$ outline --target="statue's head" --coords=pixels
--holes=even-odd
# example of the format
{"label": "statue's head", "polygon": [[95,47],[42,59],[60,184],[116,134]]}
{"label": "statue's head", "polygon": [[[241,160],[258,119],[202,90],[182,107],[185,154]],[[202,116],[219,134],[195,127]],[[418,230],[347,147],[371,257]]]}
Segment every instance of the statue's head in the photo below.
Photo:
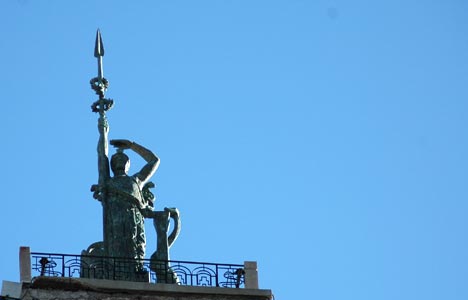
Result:
{"label": "statue's head", "polygon": [[122,174],[123,171],[126,175],[130,167],[130,160],[128,156],[124,153],[123,154],[123,150],[118,149],[118,150],[111,158],[111,163],[110,161],[111,168],[115,176],[117,174]]}

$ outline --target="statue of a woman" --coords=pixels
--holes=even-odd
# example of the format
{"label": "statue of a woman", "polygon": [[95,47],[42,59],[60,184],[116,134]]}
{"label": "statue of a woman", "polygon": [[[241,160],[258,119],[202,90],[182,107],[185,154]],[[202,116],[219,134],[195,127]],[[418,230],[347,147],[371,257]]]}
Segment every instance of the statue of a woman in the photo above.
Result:
{"label": "statue of a woman", "polygon": [[[110,144],[116,147],[117,151],[110,160],[110,167],[114,176],[110,175],[109,169],[108,148],[107,144],[108,126],[105,118],[100,118],[98,126],[100,135],[98,146],[99,183],[93,195],[102,202],[104,222],[104,243],[103,248],[105,256],[128,258],[139,260],[144,258],[146,242],[144,228],[144,217],[152,212],[152,204],[146,201],[142,191],[144,186],[155,172],[159,165],[159,158],[149,150],[138,144],[127,140],[111,140]],[[141,170],[132,176],[128,175],[130,161],[127,155],[122,151],[126,149],[132,150],[141,156],[147,163]]]}

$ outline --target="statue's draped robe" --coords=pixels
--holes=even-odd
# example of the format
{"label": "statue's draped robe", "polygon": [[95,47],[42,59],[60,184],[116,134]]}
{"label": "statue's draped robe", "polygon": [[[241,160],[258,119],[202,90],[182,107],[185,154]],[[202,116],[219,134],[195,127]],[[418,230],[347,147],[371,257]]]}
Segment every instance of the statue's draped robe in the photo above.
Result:
{"label": "statue's draped robe", "polygon": [[136,175],[132,176],[123,175],[109,178],[106,185],[107,195],[105,198],[106,204],[105,217],[106,226],[105,239],[108,245],[107,254],[112,257],[121,257],[137,259],[143,259],[145,254],[145,244],[146,242],[144,228],[144,218],[140,210],[145,209],[145,204],[141,189],[141,183]]}

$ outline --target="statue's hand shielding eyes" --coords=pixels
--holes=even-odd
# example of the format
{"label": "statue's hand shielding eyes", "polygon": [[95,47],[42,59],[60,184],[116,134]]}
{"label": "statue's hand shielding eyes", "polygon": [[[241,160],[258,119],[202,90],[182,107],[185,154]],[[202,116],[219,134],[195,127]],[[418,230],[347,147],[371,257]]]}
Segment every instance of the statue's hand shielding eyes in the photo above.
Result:
{"label": "statue's hand shielding eyes", "polygon": [[130,149],[133,143],[133,142],[130,141],[125,139],[113,139],[115,140],[110,140],[110,144],[115,147],[121,149]]}

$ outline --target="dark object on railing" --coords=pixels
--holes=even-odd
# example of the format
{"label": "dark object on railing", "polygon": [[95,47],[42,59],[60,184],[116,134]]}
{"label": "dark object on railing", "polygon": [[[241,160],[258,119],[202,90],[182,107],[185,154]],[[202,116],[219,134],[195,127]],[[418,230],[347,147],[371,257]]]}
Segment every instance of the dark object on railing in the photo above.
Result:
{"label": "dark object on railing", "polygon": [[46,267],[47,264],[51,262],[45,257],[43,257],[39,262],[41,265],[41,276],[44,276]]}
{"label": "dark object on railing", "polygon": [[236,279],[236,288],[239,288],[240,286],[241,280],[245,274],[245,273],[244,269],[240,268],[239,267],[236,271],[237,278]]}
{"label": "dark object on railing", "polygon": [[[45,276],[87,278],[149,282],[153,283],[162,282],[193,286],[205,286],[235,288],[243,287],[244,281],[244,272],[243,265],[182,261],[158,261],[157,263],[163,267],[157,272],[150,269],[150,263],[154,269],[155,261],[147,259],[141,260],[122,258],[98,256],[79,255],[44,253],[31,253],[33,276]],[[170,268],[165,267],[170,264]]]}

